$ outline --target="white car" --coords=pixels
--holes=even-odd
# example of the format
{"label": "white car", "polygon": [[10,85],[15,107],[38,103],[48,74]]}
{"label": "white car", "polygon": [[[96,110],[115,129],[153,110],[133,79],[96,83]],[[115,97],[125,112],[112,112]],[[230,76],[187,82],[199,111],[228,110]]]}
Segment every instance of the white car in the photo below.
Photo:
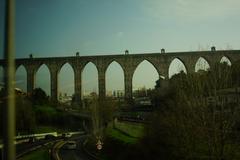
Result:
{"label": "white car", "polygon": [[67,138],[69,138],[73,135],[69,133],[64,133],[63,132],[62,137]]}

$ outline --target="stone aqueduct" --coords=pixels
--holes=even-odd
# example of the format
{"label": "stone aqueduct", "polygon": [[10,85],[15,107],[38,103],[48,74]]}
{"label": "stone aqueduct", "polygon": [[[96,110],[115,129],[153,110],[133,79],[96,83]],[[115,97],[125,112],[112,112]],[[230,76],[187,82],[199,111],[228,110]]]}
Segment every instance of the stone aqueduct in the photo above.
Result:
{"label": "stone aqueduct", "polygon": [[[168,77],[168,70],[171,63],[175,58],[179,59],[185,66],[187,73],[195,72],[195,65],[197,61],[200,57],[204,58],[208,63],[210,67],[216,63],[220,62],[222,57],[226,57],[230,60],[232,64],[239,60],[240,60],[240,50],[223,50],[221,51],[207,51],[185,52],[160,53],[138,54],[112,55],[88,56],[83,56],[61,57],[39,58],[31,58],[16,59],[16,69],[21,65],[23,65],[27,72],[27,92],[30,93],[33,91],[35,83],[35,74],[40,66],[44,64],[49,68],[50,74],[51,94],[51,98],[53,101],[57,101],[58,89],[58,74],[61,68],[64,64],[68,63],[72,66],[74,73],[74,87],[77,98],[80,102],[82,92],[81,81],[81,74],[86,64],[92,62],[96,67],[98,72],[98,76],[99,98],[104,98],[106,93],[105,77],[105,73],[109,65],[115,60],[122,68],[124,73],[124,79],[125,99],[132,99],[132,79],[134,72],[137,67],[142,61],[146,60],[152,64],[155,68],[160,76]],[[4,69],[5,64],[5,60],[0,60],[0,64]]]}

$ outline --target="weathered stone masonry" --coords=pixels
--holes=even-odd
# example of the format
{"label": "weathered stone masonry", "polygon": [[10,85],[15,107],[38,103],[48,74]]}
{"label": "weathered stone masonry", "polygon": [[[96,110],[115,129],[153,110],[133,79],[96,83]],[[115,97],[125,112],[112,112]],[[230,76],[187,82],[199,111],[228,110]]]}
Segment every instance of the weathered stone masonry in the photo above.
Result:
{"label": "weathered stone masonry", "polygon": [[[51,98],[53,101],[57,101],[58,89],[58,74],[61,68],[65,63],[69,63],[72,67],[74,72],[74,78],[75,92],[76,98],[80,103],[81,99],[82,90],[81,81],[81,75],[83,70],[87,63],[92,62],[96,67],[98,71],[99,98],[104,98],[106,93],[105,74],[108,67],[114,60],[119,63],[123,70],[124,74],[125,99],[132,99],[132,80],[134,72],[137,67],[142,61],[146,60],[152,64],[156,69],[159,75],[168,78],[168,73],[169,67],[172,61],[176,58],[180,60],[185,66],[188,73],[191,73],[195,71],[195,65],[197,61],[200,57],[204,58],[209,64],[211,69],[211,66],[220,61],[223,56],[227,57],[231,62],[232,64],[238,60],[240,60],[240,50],[225,50],[223,51],[209,51],[187,52],[161,53],[138,54],[116,55],[87,56],[60,57],[40,58],[26,58],[16,59],[16,69],[21,65],[23,65],[27,72],[27,92],[30,93],[33,91],[35,84],[35,75],[40,66],[44,64],[48,67],[50,72],[51,86]],[[0,64],[4,69],[5,65],[5,61],[0,59]]]}

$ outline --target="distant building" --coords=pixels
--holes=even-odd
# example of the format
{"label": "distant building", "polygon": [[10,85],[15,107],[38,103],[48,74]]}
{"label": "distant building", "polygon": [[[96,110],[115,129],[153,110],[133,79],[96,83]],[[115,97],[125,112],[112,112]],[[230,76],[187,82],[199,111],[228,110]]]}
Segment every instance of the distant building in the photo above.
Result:
{"label": "distant building", "polygon": [[120,98],[124,97],[124,90],[114,90],[112,91],[107,91],[106,94],[107,97]]}
{"label": "distant building", "polygon": [[153,89],[146,89],[145,85],[144,87],[140,88],[137,89],[133,91],[133,97],[136,97],[134,98],[139,97],[148,97],[150,94],[152,90]]}
{"label": "distant building", "polygon": [[112,92],[112,96],[115,98],[123,98],[124,96],[124,90],[115,90],[113,91]]}
{"label": "distant building", "polygon": [[149,97],[138,97],[134,99],[135,104],[140,105],[142,105],[147,106],[152,105],[151,100]]}
{"label": "distant building", "polygon": [[60,91],[59,96],[59,98],[58,99],[60,103],[64,103],[65,104],[71,105],[72,97],[73,96],[67,95],[67,93],[62,94]]}
{"label": "distant building", "polygon": [[86,91],[84,95],[83,94],[83,99],[92,99],[98,97],[98,94],[95,92],[90,92],[87,94],[86,95]]}
{"label": "distant building", "polygon": [[107,91],[106,94],[107,97],[113,97],[113,92],[111,91]]}
{"label": "distant building", "polygon": [[113,97],[116,97],[116,91],[113,91]]}
{"label": "distant building", "polygon": [[218,90],[216,96],[211,96],[207,97],[207,103],[210,104],[219,105],[232,104],[236,104],[240,102],[240,88],[226,88],[228,89],[224,89]]}

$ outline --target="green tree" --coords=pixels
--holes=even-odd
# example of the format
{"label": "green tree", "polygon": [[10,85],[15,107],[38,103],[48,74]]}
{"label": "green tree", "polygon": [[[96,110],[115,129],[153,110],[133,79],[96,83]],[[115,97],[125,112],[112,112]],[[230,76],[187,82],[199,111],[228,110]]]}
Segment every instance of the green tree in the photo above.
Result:
{"label": "green tree", "polygon": [[[23,133],[27,134],[29,133],[33,133],[34,130],[36,126],[35,118],[35,114],[33,110],[32,109],[32,104],[26,96],[20,93],[16,92],[15,93],[16,113],[16,132],[19,133]],[[0,101],[2,102],[5,90],[4,91],[4,87],[0,92]],[[2,115],[2,106],[1,104],[0,111]],[[0,127],[1,129],[3,128],[1,127]]]}
{"label": "green tree", "polygon": [[16,98],[16,122],[17,132],[26,133],[26,134],[33,133],[36,126],[35,115],[35,114],[32,108],[32,104],[25,96],[21,95],[17,95]]}
{"label": "green tree", "polygon": [[169,91],[164,94],[158,93],[161,89],[156,89],[156,100],[159,100],[158,106],[159,110],[158,112],[151,116],[152,121],[148,126],[146,130],[146,137],[144,142],[149,144],[149,148],[141,152],[147,152],[148,156],[154,153],[158,153],[158,157],[162,157],[166,159],[204,159],[204,158],[220,160],[227,159],[233,159],[237,152],[237,144],[235,141],[239,136],[235,126],[239,120],[239,103],[236,101],[226,101],[229,95],[233,99],[239,94],[235,92],[230,94],[225,90],[232,90],[234,86],[233,75],[233,68],[232,68],[225,64],[217,64],[209,71],[198,73],[188,74],[188,75],[181,73],[172,77],[170,84]]}
{"label": "green tree", "polygon": [[104,138],[104,133],[106,128],[110,122],[113,122],[113,119],[114,113],[116,109],[116,103],[115,101],[111,99],[107,99],[101,100],[97,99],[97,96],[93,96],[93,98],[91,102],[90,103],[90,109],[92,116],[91,114],[92,126],[92,133],[93,137],[97,140],[103,140]]}
{"label": "green tree", "polygon": [[33,91],[32,95],[30,97],[31,100],[34,105],[40,105],[47,104],[49,103],[49,99],[45,92],[45,91],[40,88],[35,88]]}

